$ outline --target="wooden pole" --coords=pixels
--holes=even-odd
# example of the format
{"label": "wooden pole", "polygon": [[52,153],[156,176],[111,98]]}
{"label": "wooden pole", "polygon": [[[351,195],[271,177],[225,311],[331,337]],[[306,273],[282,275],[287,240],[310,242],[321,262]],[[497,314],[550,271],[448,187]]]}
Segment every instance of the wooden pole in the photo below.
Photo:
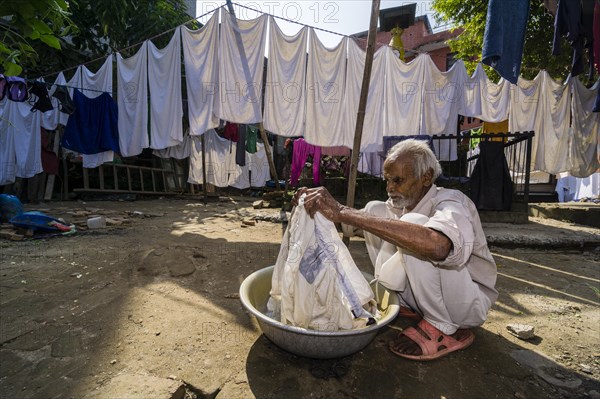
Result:
{"label": "wooden pole", "polygon": [[[276,171],[271,150],[266,135],[262,122],[258,124],[261,137],[265,146],[265,150],[269,165],[271,176],[276,182],[276,187],[279,188],[278,180]],[[241,37],[236,30],[236,40],[238,48],[243,60],[247,60],[244,46]],[[226,1],[229,13],[233,16],[233,22],[237,27],[237,22],[235,12],[231,0]],[[244,67],[244,71],[247,81],[250,82],[251,78],[249,69],[247,63]]]}
{"label": "wooden pole", "polygon": [[207,190],[207,178],[206,167],[205,146],[205,141],[206,143],[205,137],[206,131],[205,133],[201,135],[202,157],[202,172],[203,182],[202,186],[203,194],[203,200],[204,204],[206,204],[208,195]]}
{"label": "wooden pole", "polygon": [[[357,119],[352,152],[347,194],[346,205],[350,207],[354,206],[358,161],[359,155],[365,116],[365,112],[367,101],[374,53],[375,49],[374,45],[376,36],[377,21],[380,5],[380,0],[373,0],[372,5],[370,23],[368,34],[365,63],[358,110],[357,115]],[[347,244],[353,233],[344,228],[344,240]]]}

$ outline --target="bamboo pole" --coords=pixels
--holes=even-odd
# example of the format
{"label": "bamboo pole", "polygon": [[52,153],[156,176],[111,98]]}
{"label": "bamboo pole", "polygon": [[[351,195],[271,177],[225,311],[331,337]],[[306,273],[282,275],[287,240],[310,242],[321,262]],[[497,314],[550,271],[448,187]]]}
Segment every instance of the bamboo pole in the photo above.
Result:
{"label": "bamboo pole", "polygon": [[[358,110],[357,115],[357,119],[353,144],[347,194],[346,205],[352,207],[354,206],[357,174],[357,168],[365,116],[365,111],[367,102],[374,52],[374,46],[376,35],[377,23],[377,19],[379,12],[380,4],[380,0],[373,0],[372,5],[370,23],[368,34],[365,63]],[[352,235],[352,231],[348,231],[348,228],[344,228],[344,242],[348,245],[349,239]]]}

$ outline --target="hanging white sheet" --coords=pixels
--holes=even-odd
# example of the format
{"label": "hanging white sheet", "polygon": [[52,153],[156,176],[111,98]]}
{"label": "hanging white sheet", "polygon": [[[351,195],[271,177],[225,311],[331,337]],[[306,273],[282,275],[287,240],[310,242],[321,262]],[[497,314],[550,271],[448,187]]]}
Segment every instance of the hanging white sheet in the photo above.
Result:
{"label": "hanging white sheet", "polygon": [[309,50],[306,82],[307,86],[307,98],[305,139],[309,144],[328,147],[341,145],[348,141],[344,139],[342,128],[344,118],[347,117],[343,102],[345,86],[346,70],[347,44],[348,40],[345,36],[335,48],[325,48],[311,27],[309,31]]}
{"label": "hanging white sheet", "polygon": [[31,105],[26,102],[14,102],[5,98],[2,102],[2,107],[0,113],[0,185],[14,183],[16,177],[27,178],[32,177],[43,171],[41,160],[41,139],[40,132],[42,112],[31,112]]}
{"label": "hanging white sheet", "polygon": [[569,132],[568,85],[562,85],[553,81],[545,71],[541,71],[532,81],[519,78],[518,84],[512,86],[510,101],[509,130],[514,133],[533,130],[535,134],[532,141],[531,162],[531,168],[549,173],[557,173],[565,170],[566,165],[565,150]]}
{"label": "hanging white sheet", "polygon": [[265,85],[264,128],[269,131],[278,135],[287,137],[304,136],[306,109],[306,63],[308,36],[308,28],[304,27],[296,34],[292,36],[285,35],[271,16],[270,23],[269,60],[267,68],[267,77]]}
{"label": "hanging white sheet", "polygon": [[184,134],[183,142],[175,146],[169,147],[165,149],[159,150],[153,150],[153,155],[162,158],[187,159],[191,154],[192,142],[192,138],[188,134]]}
{"label": "hanging white sheet", "polygon": [[[423,81],[423,113],[420,134],[433,135],[455,135],[457,131],[458,116],[463,100],[463,92],[467,78],[466,68],[461,60],[457,61],[446,73],[440,71],[430,57],[426,57]],[[456,140],[433,140],[434,149],[440,161],[452,161],[457,159]]]}
{"label": "hanging white sheet", "polygon": [[0,100],[0,161],[0,185],[10,184],[15,182],[16,174],[16,158],[14,146],[13,135],[9,131],[10,121],[9,121],[12,104],[14,102],[8,100],[7,95],[1,102]]}
{"label": "hanging white sheet", "polygon": [[182,124],[183,112],[181,86],[181,27],[178,27],[168,45],[162,49],[158,49],[152,42],[148,41],[148,78],[150,98],[150,147],[154,149],[162,149],[179,144],[183,141],[183,128]]}
{"label": "hanging white sheet", "polygon": [[221,35],[219,42],[219,84],[220,92],[217,104],[217,114],[221,119],[231,122],[248,124],[262,122],[261,110],[264,61],[268,15],[264,14],[256,19],[246,21],[234,18],[229,12],[222,11]]}
{"label": "hanging white sheet", "polygon": [[574,78],[572,86],[572,101],[571,105],[572,119],[572,127],[573,135],[569,153],[570,159],[570,167],[569,171],[572,176],[584,178],[590,176],[600,168],[600,162],[599,158],[600,152],[600,113],[592,111],[595,99],[600,88],[600,81],[597,81],[591,89],[587,89],[578,78]]}
{"label": "hanging white sheet", "polygon": [[537,119],[535,129],[532,152],[536,156],[532,160],[532,169],[554,174],[569,170],[568,157],[570,110],[570,89],[572,78],[568,78],[564,84],[554,81],[546,71],[540,71],[542,78],[539,94]]}
{"label": "hanging white sheet", "polygon": [[425,65],[429,56],[425,55],[420,55],[407,64],[401,61],[393,52],[391,48],[385,47],[386,70],[385,91],[385,107],[383,111],[384,117],[383,136],[403,136],[420,134],[420,130],[422,110],[422,85]]}
{"label": "hanging white sheet", "polygon": [[500,122],[508,119],[508,114],[510,102],[510,82],[502,78],[497,84],[491,81],[487,76],[480,62],[471,77],[467,77],[464,87],[463,96],[463,101],[460,109],[459,114],[469,117],[475,117],[487,122]]}
{"label": "hanging white sheet", "polygon": [[[257,143],[257,151],[252,154],[247,152],[245,153],[246,159],[245,166],[235,165],[235,157],[231,157],[234,162],[230,166],[238,168],[240,173],[232,174],[229,180],[229,185],[239,189],[245,189],[251,187],[264,187],[265,183],[270,179],[270,174],[269,165],[264,145],[261,143]],[[237,144],[238,145],[244,145],[244,143],[237,142],[239,143],[233,143],[233,154],[235,154]]]}
{"label": "hanging white sheet", "polygon": [[184,26],[181,30],[186,81],[190,135],[195,136],[200,135],[210,129],[218,127],[219,119],[214,113],[215,101],[218,101],[218,32],[219,26],[218,19],[219,13],[215,12],[208,22],[200,30],[190,30]]}
{"label": "hanging white sheet", "polygon": [[118,111],[119,144],[121,155],[125,157],[139,155],[143,149],[149,147],[148,128],[148,62],[148,43],[146,40],[136,54],[126,59],[119,54],[116,55],[117,63],[117,89]]}
{"label": "hanging white sheet", "polygon": [[[384,106],[385,70],[385,48],[381,47],[374,55],[371,73],[361,141],[361,151],[381,151],[382,147],[383,115],[382,110]],[[357,115],[364,71],[366,54],[354,40],[348,40],[348,58],[346,82],[344,97],[345,116],[342,122],[342,127],[344,143],[340,144],[352,148],[356,129]]]}
{"label": "hanging white sheet", "polygon": [[[204,137],[206,149],[205,153],[206,167],[206,182],[219,187],[227,187],[232,179],[236,179],[241,171],[235,164],[235,154],[231,141],[218,136],[214,129],[211,129],[205,133]],[[190,166],[188,182],[194,184],[203,184],[202,167],[202,146],[200,137],[194,136],[190,158]]]}

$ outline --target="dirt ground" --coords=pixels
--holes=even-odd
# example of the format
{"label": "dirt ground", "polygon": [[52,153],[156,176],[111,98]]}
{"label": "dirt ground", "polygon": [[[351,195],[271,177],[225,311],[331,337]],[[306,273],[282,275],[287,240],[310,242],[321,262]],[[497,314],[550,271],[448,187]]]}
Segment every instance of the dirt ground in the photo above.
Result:
{"label": "dirt ground", "polygon": [[[477,337],[472,347],[434,362],[413,362],[396,357],[387,348],[387,342],[407,323],[399,318],[380,333],[366,349],[340,360],[313,360],[289,354],[269,342],[240,304],[238,289],[244,278],[254,271],[275,263],[282,234],[279,209],[252,209],[253,198],[223,197],[207,203],[192,199],[164,199],[125,202],[93,201],[52,202],[33,208],[81,225],[92,215],[105,215],[114,223],[105,229],[78,231],[76,235],[18,241],[0,240],[0,398],[331,398],[600,398],[600,248],[583,250],[492,247],[499,271],[497,288],[501,294],[486,323],[475,331]],[[535,220],[528,224],[527,234],[573,235],[580,228]],[[363,239],[353,238],[350,243],[351,254],[362,269],[371,271]],[[514,322],[535,326],[535,338],[525,341],[510,334],[505,326]],[[499,227],[485,225],[486,235]],[[597,230],[581,228],[588,234],[600,234]],[[516,235],[520,226],[507,226]]]}

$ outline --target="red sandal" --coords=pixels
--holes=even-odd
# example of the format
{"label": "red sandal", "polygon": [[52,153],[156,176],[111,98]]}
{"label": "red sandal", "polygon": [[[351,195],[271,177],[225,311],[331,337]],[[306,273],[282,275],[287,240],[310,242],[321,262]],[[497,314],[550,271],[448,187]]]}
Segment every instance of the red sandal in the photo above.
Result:
{"label": "red sandal", "polygon": [[[467,329],[459,330],[460,339],[445,334],[423,319],[418,323],[417,328],[410,327],[400,333],[396,339],[390,342],[389,347],[392,352],[399,356],[413,360],[418,360],[422,361],[433,360],[444,356],[452,352],[467,348],[473,343],[475,337],[472,331]],[[403,335],[415,342],[421,349],[422,355],[411,355],[400,352],[397,348],[398,340]]]}

